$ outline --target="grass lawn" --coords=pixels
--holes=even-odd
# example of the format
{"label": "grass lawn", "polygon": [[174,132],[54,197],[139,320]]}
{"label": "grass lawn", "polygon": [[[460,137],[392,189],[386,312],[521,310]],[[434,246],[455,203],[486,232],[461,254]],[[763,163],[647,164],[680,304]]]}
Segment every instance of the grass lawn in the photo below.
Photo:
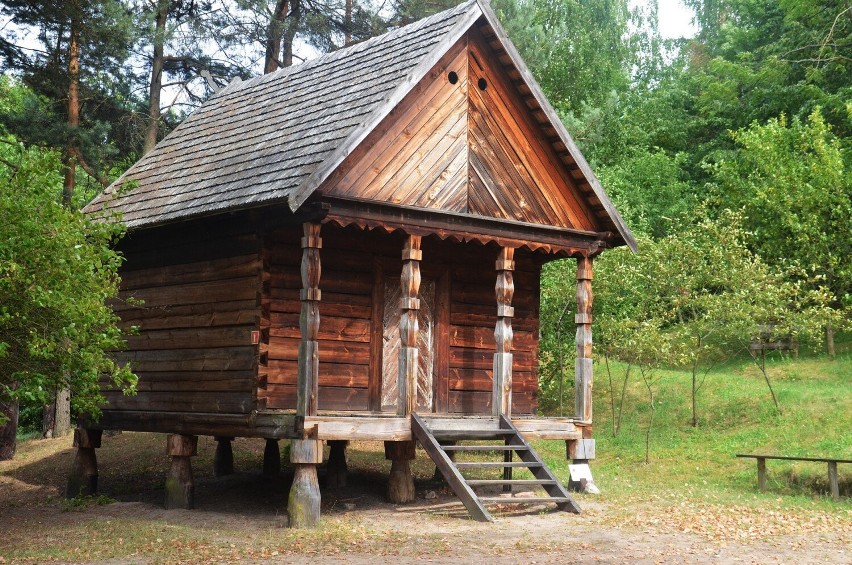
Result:
{"label": "grass lawn", "polygon": [[[672,370],[657,375],[654,426],[650,438],[650,463],[645,464],[645,433],[650,413],[646,390],[637,374],[628,381],[619,434],[613,433],[609,383],[604,367],[596,365],[595,428],[598,458],[591,464],[601,496],[579,495],[584,514],[496,512],[497,524],[478,524],[465,519],[452,495],[430,481],[435,468],[421,450],[413,467],[419,495],[438,490],[437,504],[422,500],[410,507],[396,507],[382,501],[390,463],[384,459],[381,443],[355,443],[348,450],[352,489],[323,493],[323,523],[318,530],[302,532],[286,529],[286,494],[293,471],[286,466],[286,442],[281,442],[285,469],[278,478],[261,477],[262,440],[235,441],[235,477],[213,478],[212,463],[215,441],[199,437],[199,456],[193,459],[197,510],[163,511],[163,482],[168,464],[162,435],[126,433],[105,439],[99,452],[101,498],[68,502],[62,499],[65,473],[71,462],[70,439],[24,441],[15,461],[0,463],[0,563],[60,561],[172,562],[293,561],[324,563],[342,553],[355,563],[375,561],[376,556],[393,555],[400,562],[421,560],[469,562],[472,557],[495,563],[524,561],[563,562],[566,555],[609,562],[659,561],[666,562],[702,561],[695,556],[751,561],[848,562],[847,548],[852,542],[852,465],[840,465],[841,501],[830,500],[825,464],[768,461],[768,492],[757,492],[755,461],[733,458],[736,452],[852,457],[852,354],[843,351],[835,362],[820,358],[772,359],[768,370],[783,412],[776,411],[761,373],[747,362],[731,363],[710,374],[699,394],[699,426],[691,427],[690,375]],[[536,442],[536,446],[563,480],[569,477],[564,442]]]}

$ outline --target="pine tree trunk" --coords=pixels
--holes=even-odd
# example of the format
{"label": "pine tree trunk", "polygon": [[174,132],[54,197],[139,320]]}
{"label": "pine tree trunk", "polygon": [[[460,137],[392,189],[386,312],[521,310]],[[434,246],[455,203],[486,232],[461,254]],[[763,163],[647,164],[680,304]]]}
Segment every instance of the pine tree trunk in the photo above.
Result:
{"label": "pine tree trunk", "polygon": [[344,36],[344,45],[349,46],[352,42],[352,37],[351,33],[352,29],[352,0],[346,0],[345,3]]}
{"label": "pine tree trunk", "polygon": [[56,394],[54,397],[54,401],[48,404],[43,407],[42,426],[42,438],[49,439],[54,437],[55,420],[56,412]]}
{"label": "pine tree trunk", "polygon": [[56,401],[56,406],[54,416],[54,422],[53,437],[63,437],[71,433],[70,394],[70,388],[64,387],[57,392]]}
{"label": "pine tree trunk", "polygon": [[66,148],[64,165],[65,171],[63,189],[63,204],[70,208],[75,187],[75,177],[78,148],[74,139],[80,123],[79,104],[79,24],[75,19],[71,24],[71,29],[69,45],[68,77],[69,81],[68,94],[68,119],[67,123],[69,131],[72,137]]}
{"label": "pine tree trunk", "polygon": [[283,63],[284,67],[292,66],[293,62],[293,44],[301,19],[301,0],[293,0],[291,14],[288,23],[286,32],[283,39],[283,48],[284,52]]}
{"label": "pine tree trunk", "polygon": [[[18,417],[19,407],[17,399],[9,402],[0,401],[0,416],[7,418],[6,423],[0,426],[0,461],[13,459],[16,451],[16,439],[18,424]],[[12,388],[17,388],[15,384]]]}
{"label": "pine tree trunk", "polygon": [[271,16],[267,30],[264,72],[266,74],[274,71],[281,67],[280,61],[281,45],[284,35],[285,23],[289,9],[289,0],[277,0],[275,8]]}
{"label": "pine tree trunk", "polygon": [[164,57],[165,30],[170,6],[170,0],[158,0],[155,18],[155,33],[153,43],[153,54],[151,75],[150,79],[149,96],[148,123],[146,129],[143,150],[144,155],[156,146],[159,131],[161,94],[162,88],[162,76]]}

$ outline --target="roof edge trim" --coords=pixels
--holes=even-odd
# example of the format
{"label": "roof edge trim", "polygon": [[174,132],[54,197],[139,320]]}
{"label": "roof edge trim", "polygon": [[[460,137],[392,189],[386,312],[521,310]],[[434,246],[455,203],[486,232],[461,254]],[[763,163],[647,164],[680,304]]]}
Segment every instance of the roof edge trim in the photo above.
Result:
{"label": "roof edge trim", "polygon": [[374,111],[367,120],[358,125],[339,147],[321,163],[317,168],[296,190],[288,200],[288,205],[292,211],[296,211],[307,199],[387,116],[449,50],[473,25],[483,14],[482,4],[477,0],[444,37],[437,46],[420,61]]}

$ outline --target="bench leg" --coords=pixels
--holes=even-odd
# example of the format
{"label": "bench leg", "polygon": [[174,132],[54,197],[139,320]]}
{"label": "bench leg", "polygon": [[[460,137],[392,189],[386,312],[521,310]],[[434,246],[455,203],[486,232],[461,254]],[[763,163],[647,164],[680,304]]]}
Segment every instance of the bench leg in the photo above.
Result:
{"label": "bench leg", "polygon": [[766,490],[766,462],[765,458],[757,458],[758,485],[759,490],[763,491]]}
{"label": "bench leg", "polygon": [[839,487],[837,467],[837,461],[828,461],[828,475],[831,495],[834,500],[839,500]]}

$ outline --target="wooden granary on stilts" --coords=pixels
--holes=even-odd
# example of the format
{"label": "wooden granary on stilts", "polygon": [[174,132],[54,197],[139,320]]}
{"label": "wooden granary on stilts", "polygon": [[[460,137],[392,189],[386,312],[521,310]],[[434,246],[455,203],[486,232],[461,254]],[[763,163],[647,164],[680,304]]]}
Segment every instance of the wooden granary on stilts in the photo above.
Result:
{"label": "wooden granary on stilts", "polygon": [[[478,449],[455,441],[494,438],[487,450],[507,455],[493,464],[510,479],[512,467],[528,467],[538,483],[562,509],[579,509],[527,442],[531,437],[565,440],[569,459],[592,459],[591,279],[593,258],[607,247],[636,243],[485,2],[474,1],[305,63],[222,88],[87,208],[89,214],[120,213],[130,232],[123,242],[122,298],[114,307],[125,324],[139,327],[120,356],[140,378],[136,397],[109,390],[101,419],[77,429],[74,485],[93,489],[101,429],[167,432],[172,465],[167,484],[167,506],[192,506],[191,458],[198,434],[218,438],[217,464],[227,468],[231,437],[267,438],[270,465],[277,464],[277,439],[290,439],[295,475],[288,506],[293,526],[311,526],[320,518],[317,470],[327,440],[336,459],[348,440],[381,440],[392,463],[389,494],[397,503],[414,499],[409,463],[419,442],[476,519],[491,519],[481,499],[450,454]],[[565,256],[577,258],[577,309],[576,413],[573,418],[537,418],[540,272],[544,263]]]}

